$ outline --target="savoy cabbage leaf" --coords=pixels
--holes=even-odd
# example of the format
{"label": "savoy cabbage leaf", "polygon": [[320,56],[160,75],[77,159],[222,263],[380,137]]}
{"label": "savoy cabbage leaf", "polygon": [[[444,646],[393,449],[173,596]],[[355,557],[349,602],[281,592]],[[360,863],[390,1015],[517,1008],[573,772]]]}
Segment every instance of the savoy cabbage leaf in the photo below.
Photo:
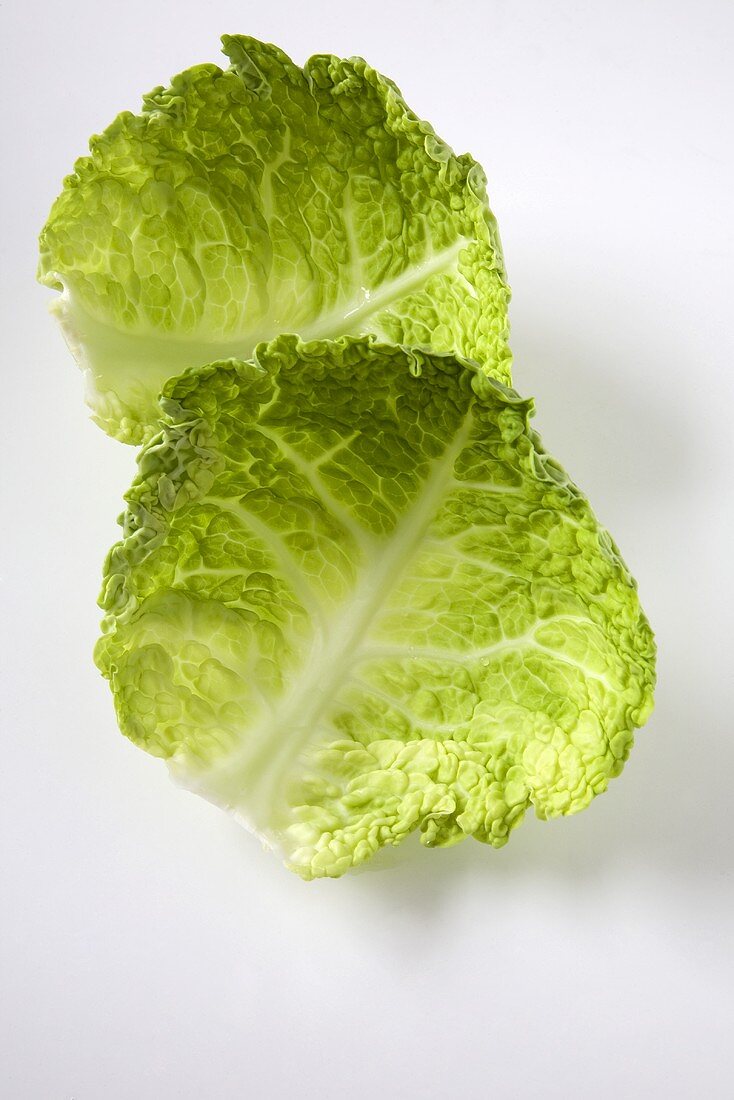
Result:
{"label": "savoy cabbage leaf", "polygon": [[90,143],[90,155],[77,161],[41,233],[40,282],[61,292],[52,304],[69,346],[86,375],[87,397],[95,419],[108,433],[128,442],[139,443],[156,431],[157,396],[165,380],[188,368],[231,356],[247,359],[259,342],[289,331],[311,339],[371,333],[386,341],[449,351],[475,360],[500,380],[510,382],[507,310],[509,296],[496,224],[487,204],[485,173],[469,155],[458,156],[409,110],[396,86],[361,60],[315,55],[301,70],[280,49],[239,35],[222,39],[231,66],[197,65],[145,96],[141,114],[123,113]]}
{"label": "savoy cabbage leaf", "polygon": [[123,520],[123,538],[109,553],[101,602],[106,615],[95,658],[111,685],[121,728],[135,743],[167,761],[177,780],[231,811],[275,848],[304,878],[339,875],[418,829],[427,846],[449,845],[469,836],[500,847],[531,805],[541,819],[579,811],[618,774],[652,705],[655,646],[632,579],[608,533],[599,525],[585,498],[546,452],[529,424],[533,404],[457,357],[379,344],[373,338],[305,343],[287,335],[258,348],[253,362],[229,361],[190,371],[164,388],[162,429],[143,449]]}

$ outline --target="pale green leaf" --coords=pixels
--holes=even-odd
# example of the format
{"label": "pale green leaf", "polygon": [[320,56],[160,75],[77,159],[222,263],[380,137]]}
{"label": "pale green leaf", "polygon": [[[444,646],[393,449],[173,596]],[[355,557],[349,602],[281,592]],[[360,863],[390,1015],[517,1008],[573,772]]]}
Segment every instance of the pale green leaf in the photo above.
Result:
{"label": "pale green leaf", "polygon": [[147,751],[166,759],[179,781],[232,811],[266,840],[304,877],[338,875],[417,829],[428,846],[452,844],[468,835],[500,847],[531,805],[540,818],[579,811],[619,773],[652,702],[654,643],[630,574],[581,493],[543,449],[528,423],[532,405],[467,361],[352,339],[304,344],[285,336],[258,349],[254,363],[224,362],[187,374],[165,387],[163,431],[144,448],[125,514],[123,538],[108,556],[102,601],[106,615],[96,660],[111,684],[122,730]]}
{"label": "pale green leaf", "polygon": [[458,156],[409,110],[395,85],[361,60],[316,55],[301,69],[276,47],[243,37],[224,37],[224,49],[232,64],[224,71],[211,63],[188,69],[145,97],[141,114],[124,113],[90,143],[90,155],[77,162],[42,231],[39,279],[62,293],[52,304],[70,347],[86,375],[88,400],[98,423],[121,440],[139,443],[155,430],[158,394],[166,378],[229,355],[248,359],[257,343],[288,331],[313,339],[371,332],[390,342],[421,346],[471,357],[500,380],[509,381],[507,287],[496,224],[487,204],[484,172],[469,155]]}

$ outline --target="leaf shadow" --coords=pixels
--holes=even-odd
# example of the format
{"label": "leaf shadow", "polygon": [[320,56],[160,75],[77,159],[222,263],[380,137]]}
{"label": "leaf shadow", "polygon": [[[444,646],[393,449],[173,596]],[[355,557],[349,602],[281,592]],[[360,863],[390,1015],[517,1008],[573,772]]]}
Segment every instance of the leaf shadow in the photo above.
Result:
{"label": "leaf shadow", "polygon": [[[619,370],[619,349],[607,343],[600,353],[582,330],[561,333],[545,316],[540,324],[526,325],[515,343],[517,389],[537,396],[536,426],[546,445],[588,494],[602,522],[608,525],[639,582],[642,600],[656,632],[659,652],[656,712],[640,732],[622,776],[581,815],[538,823],[531,810],[506,847],[497,851],[470,840],[448,850],[426,851],[415,836],[397,849],[379,853],[365,873],[353,875],[348,888],[359,906],[395,915],[405,910],[420,913],[422,921],[440,920],[460,884],[470,880],[498,897],[543,879],[566,891],[603,890],[617,874],[632,872],[684,899],[694,896],[705,906],[708,895],[734,900],[734,863],[726,769],[718,772],[707,763],[729,757],[725,680],[695,672],[706,665],[706,652],[692,653],[691,637],[681,624],[688,562],[678,529],[706,472],[706,449],[690,428],[675,386],[684,384],[691,359],[684,348],[673,348],[664,330],[651,334],[646,354],[637,346],[635,360]],[[669,373],[671,388],[660,391],[661,370]],[[658,565],[658,547],[665,548],[664,568]]]}

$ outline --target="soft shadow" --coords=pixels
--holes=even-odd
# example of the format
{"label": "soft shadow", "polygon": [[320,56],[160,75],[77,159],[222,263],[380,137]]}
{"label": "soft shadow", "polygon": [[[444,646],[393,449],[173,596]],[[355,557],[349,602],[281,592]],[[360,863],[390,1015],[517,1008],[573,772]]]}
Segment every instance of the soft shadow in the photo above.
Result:
{"label": "soft shadow", "polygon": [[[693,391],[689,376],[684,384],[688,393],[682,398],[680,378],[688,368],[685,349],[667,347],[668,338],[660,333],[662,348],[646,354],[638,347],[633,358],[621,355],[615,345],[596,346],[590,334],[583,329],[573,336],[556,325],[539,328],[526,323],[515,344],[514,384],[522,395],[536,398],[534,425],[549,452],[566,468],[575,482],[586,492],[603,522],[631,519],[637,527],[638,519],[668,508],[674,498],[686,501],[708,467],[701,436],[691,431],[691,423],[696,421],[696,402],[703,407],[708,398]],[[667,375],[668,382],[661,386],[659,379]]]}
{"label": "soft shadow", "polygon": [[692,731],[698,727],[698,717],[686,702],[684,690],[673,686],[655,716],[637,736],[638,742],[622,776],[613,781],[609,789],[580,814],[543,823],[535,819],[531,810],[505,847],[497,851],[470,839],[450,849],[425,850],[415,835],[398,848],[379,853],[362,873],[352,873],[341,887],[361,906],[382,910],[382,915],[415,911],[424,923],[440,920],[446,907],[468,879],[490,885],[499,899],[508,890],[548,879],[569,890],[599,889],[610,878],[633,870],[651,883],[665,884],[666,890],[704,898],[708,889],[734,896],[734,863],[728,802],[715,794],[715,778],[697,763],[691,749]]}
{"label": "soft shadow", "polygon": [[[681,898],[694,898],[703,905],[734,893],[734,865],[726,759],[730,759],[726,680],[709,669],[709,639],[701,629],[697,648],[685,623],[684,594],[689,587],[691,545],[680,534],[707,470],[701,435],[691,431],[696,413],[687,376],[693,350],[675,345],[660,326],[646,341],[634,337],[634,359],[622,356],[615,344],[594,342],[590,329],[565,330],[545,316],[515,327],[515,388],[537,398],[536,426],[548,448],[589,496],[598,515],[612,532],[640,585],[641,599],[656,632],[659,650],[657,710],[639,733],[624,773],[589,808],[574,817],[539,823],[531,811],[505,848],[497,851],[471,840],[445,850],[425,850],[415,835],[398,848],[381,851],[366,868],[338,881],[307,884],[325,906],[335,902],[389,925],[393,917],[419,915],[422,927],[439,921],[467,882],[485,886],[493,897],[546,881],[568,891],[600,890],[630,873]],[[629,302],[625,320],[630,334],[646,326],[630,315]]]}
{"label": "soft shadow", "polygon": [[704,564],[690,560],[691,550],[680,529],[708,471],[704,434],[690,430],[698,419],[689,376],[694,354],[664,331],[661,319],[644,343],[634,330],[650,329],[649,317],[634,317],[628,301],[626,319],[635,354],[622,355],[614,342],[595,342],[589,329],[564,330],[547,316],[515,327],[515,384],[520,393],[537,397],[536,427],[548,448],[589,496],[598,515],[611,530],[640,585],[641,599],[656,632],[659,652],[656,712],[641,731],[623,774],[581,814],[548,822],[537,822],[531,810],[506,847],[497,851],[470,840],[447,850],[424,850],[415,836],[397,849],[379,854],[363,874],[353,876],[347,889],[363,904],[386,913],[415,910],[424,922],[439,919],[462,881],[469,879],[490,882],[500,898],[505,887],[549,879],[568,889],[599,888],[619,871],[634,871],[674,892],[704,900],[707,894],[734,894],[734,865],[726,759],[730,759],[726,681],[709,670],[707,630],[699,630],[698,652],[686,622],[685,592],[690,589],[690,573]]}

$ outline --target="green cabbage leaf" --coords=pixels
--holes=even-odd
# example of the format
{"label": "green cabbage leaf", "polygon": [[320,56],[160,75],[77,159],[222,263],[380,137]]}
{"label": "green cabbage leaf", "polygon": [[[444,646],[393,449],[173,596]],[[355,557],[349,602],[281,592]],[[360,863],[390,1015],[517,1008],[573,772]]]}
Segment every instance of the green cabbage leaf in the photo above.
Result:
{"label": "green cabbage leaf", "polygon": [[167,761],[176,780],[229,810],[279,852],[287,865],[305,878],[339,875],[417,830],[427,846],[447,846],[470,836],[499,848],[530,806],[541,819],[582,810],[619,772],[652,705],[655,645],[630,574],[581,492],[547,453],[529,423],[533,405],[465,359],[355,338],[305,343],[285,335],[258,348],[252,362],[224,361],[189,372],[165,385],[159,432],[143,449],[123,519],[123,538],[109,552],[101,601],[106,615],[95,658],[111,685],[121,728],[138,746]]}
{"label": "green cabbage leaf", "polygon": [[141,114],[123,113],[90,143],[90,155],[77,161],[41,232],[39,281],[61,292],[51,305],[86,379],[87,399],[97,423],[120,440],[138,444],[155,432],[162,383],[186,369],[228,357],[249,358],[257,344],[287,331],[312,340],[372,332],[384,341],[448,351],[473,359],[502,381],[510,382],[507,310],[509,296],[496,224],[487,204],[485,173],[469,155],[458,156],[409,110],[396,86],[361,60],[316,55],[301,69],[277,48],[247,37],[225,37],[222,44],[231,64],[225,71],[210,63],[190,68],[144,97]]}

